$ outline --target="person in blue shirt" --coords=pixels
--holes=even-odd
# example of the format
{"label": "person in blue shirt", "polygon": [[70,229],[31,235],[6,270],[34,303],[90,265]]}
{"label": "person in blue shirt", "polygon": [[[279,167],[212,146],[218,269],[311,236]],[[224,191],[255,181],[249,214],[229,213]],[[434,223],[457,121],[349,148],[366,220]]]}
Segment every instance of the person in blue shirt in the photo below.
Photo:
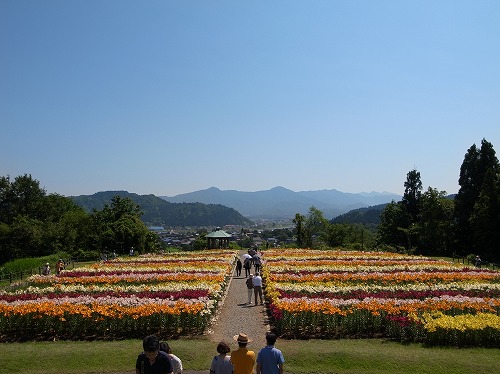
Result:
{"label": "person in blue shirt", "polygon": [[283,374],[283,365],[285,361],[282,352],[274,346],[277,339],[277,335],[269,331],[266,335],[267,346],[261,349],[258,354],[257,359],[256,374]]}

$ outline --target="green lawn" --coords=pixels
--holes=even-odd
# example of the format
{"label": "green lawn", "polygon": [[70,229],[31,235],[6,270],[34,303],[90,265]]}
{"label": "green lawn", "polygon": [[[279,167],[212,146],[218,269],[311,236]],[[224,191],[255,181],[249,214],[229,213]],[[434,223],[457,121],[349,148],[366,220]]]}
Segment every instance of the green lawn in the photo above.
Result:
{"label": "green lawn", "polygon": [[[282,350],[286,360],[285,373],[332,373],[353,374],[357,373],[432,374],[491,374],[500,371],[500,349],[473,348],[469,349],[441,348],[426,348],[416,344],[405,345],[378,339],[370,340],[278,340],[276,346]],[[100,341],[88,342],[48,342],[0,343],[0,373],[47,374],[70,374],[133,372],[136,356],[141,352],[141,340],[126,340],[107,342]],[[215,344],[205,339],[182,339],[169,342],[175,354],[181,358],[185,370],[208,370],[211,359],[215,353]],[[261,347],[250,347],[256,351]]]}

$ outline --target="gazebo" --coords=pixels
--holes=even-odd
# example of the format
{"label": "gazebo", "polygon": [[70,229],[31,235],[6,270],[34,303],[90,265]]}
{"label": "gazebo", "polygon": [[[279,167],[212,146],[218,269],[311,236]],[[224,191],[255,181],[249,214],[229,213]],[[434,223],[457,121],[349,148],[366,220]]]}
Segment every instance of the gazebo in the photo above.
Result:
{"label": "gazebo", "polygon": [[229,242],[232,237],[232,235],[227,233],[219,228],[218,228],[206,235],[208,247],[209,249],[222,248],[228,248],[229,246]]}

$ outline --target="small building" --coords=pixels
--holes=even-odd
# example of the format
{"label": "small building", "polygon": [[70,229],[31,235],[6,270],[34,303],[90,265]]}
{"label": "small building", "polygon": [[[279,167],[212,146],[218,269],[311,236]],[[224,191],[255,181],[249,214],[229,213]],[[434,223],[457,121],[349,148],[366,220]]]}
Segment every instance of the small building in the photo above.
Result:
{"label": "small building", "polygon": [[218,228],[206,235],[208,249],[227,248],[229,247],[229,243],[231,238],[232,238],[232,235],[219,228]]}

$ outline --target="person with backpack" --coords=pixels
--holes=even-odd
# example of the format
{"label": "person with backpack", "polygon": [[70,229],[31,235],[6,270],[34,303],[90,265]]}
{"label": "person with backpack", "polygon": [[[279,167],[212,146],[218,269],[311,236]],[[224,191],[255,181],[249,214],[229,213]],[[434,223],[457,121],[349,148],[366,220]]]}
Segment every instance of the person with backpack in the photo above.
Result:
{"label": "person with backpack", "polygon": [[251,263],[250,258],[245,258],[243,265],[243,267],[245,270],[245,277],[248,277],[250,275]]}
{"label": "person with backpack", "polygon": [[248,299],[247,304],[252,304],[252,296],[254,287],[253,282],[253,276],[251,273],[247,279],[246,278],[246,283],[248,295]]}

